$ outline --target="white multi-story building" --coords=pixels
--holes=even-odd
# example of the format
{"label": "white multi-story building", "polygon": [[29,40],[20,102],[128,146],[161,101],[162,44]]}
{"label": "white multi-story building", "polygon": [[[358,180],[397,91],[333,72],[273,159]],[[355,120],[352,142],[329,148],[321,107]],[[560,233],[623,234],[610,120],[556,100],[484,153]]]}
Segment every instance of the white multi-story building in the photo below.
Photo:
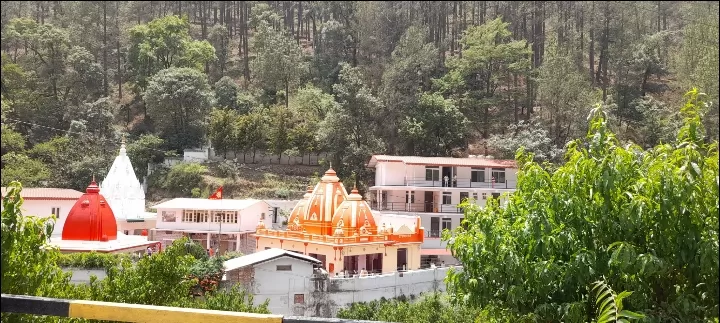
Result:
{"label": "white multi-story building", "polygon": [[177,198],[152,206],[158,213],[156,228],[150,230],[150,239],[161,242],[165,248],[175,240],[185,236],[209,249],[216,250],[221,253],[229,251],[238,251],[248,254],[256,251],[256,239],[251,236],[261,220],[266,227],[271,227],[270,207],[266,201],[252,199],[240,200],[231,199],[215,200],[197,198]]}
{"label": "white multi-story building", "polygon": [[464,217],[463,209],[457,207],[464,199],[483,207],[491,198],[500,198],[502,204],[507,198],[502,194],[515,191],[517,182],[517,163],[513,160],[499,160],[482,156],[465,158],[374,155],[366,166],[375,169],[375,184],[369,189],[373,199],[372,208],[381,213],[408,214],[420,216],[426,233],[421,252],[423,265],[427,265],[431,262],[455,262],[446,249],[446,244],[440,241],[441,232],[445,229],[452,229],[460,225]]}

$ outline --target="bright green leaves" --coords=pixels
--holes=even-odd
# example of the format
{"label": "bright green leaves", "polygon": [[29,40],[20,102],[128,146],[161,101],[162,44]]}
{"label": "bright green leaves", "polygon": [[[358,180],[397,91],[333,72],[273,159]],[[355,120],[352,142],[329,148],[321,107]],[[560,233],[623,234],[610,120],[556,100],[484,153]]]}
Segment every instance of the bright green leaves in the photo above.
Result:
{"label": "bright green leaves", "polygon": [[205,120],[213,104],[214,97],[209,85],[206,75],[196,69],[171,67],[160,71],[150,79],[146,90],[143,95],[147,108],[147,114],[153,121],[162,138],[165,138],[168,147],[179,150],[188,147],[198,147],[202,145],[206,125]]}
{"label": "bright green leaves", "polygon": [[[705,145],[702,128],[694,109],[704,103],[691,90],[684,113],[688,118],[675,144],[658,146],[648,151],[634,145],[622,146],[608,128],[604,113],[598,108],[591,113],[588,136],[567,146],[566,162],[552,169],[544,169],[521,150],[519,154],[518,190],[510,197],[507,206],[500,207],[493,203],[482,209],[471,207],[466,210],[467,229],[458,229],[444,237],[456,257],[464,264],[465,271],[450,274],[447,280],[450,291],[457,300],[467,299],[470,303],[483,306],[497,305],[521,315],[537,315],[545,320],[582,321],[595,314],[573,305],[586,299],[586,286],[604,276],[609,285],[635,292],[626,299],[628,307],[659,319],[703,320],[717,315],[719,294],[718,283],[718,144]],[[615,315],[634,319],[633,313],[616,306]],[[574,320],[578,308],[582,310],[582,319]]]}
{"label": "bright green leaves", "polygon": [[623,309],[623,299],[633,294],[632,292],[624,291],[621,293],[616,295],[610,287],[602,281],[598,281],[593,284],[592,291],[595,292],[595,308],[597,320],[596,323],[623,322],[629,322],[629,320],[636,320],[646,317],[642,314]]}
{"label": "bright green leaves", "polygon": [[139,89],[144,89],[148,84],[148,79],[161,70],[172,67],[187,67],[197,69],[201,69],[209,62],[215,59],[215,50],[209,42],[192,40],[189,34],[189,24],[187,18],[181,18],[177,16],[167,16],[153,20],[146,25],[138,25],[130,29],[130,48],[128,54],[128,67],[131,71],[134,82]]}

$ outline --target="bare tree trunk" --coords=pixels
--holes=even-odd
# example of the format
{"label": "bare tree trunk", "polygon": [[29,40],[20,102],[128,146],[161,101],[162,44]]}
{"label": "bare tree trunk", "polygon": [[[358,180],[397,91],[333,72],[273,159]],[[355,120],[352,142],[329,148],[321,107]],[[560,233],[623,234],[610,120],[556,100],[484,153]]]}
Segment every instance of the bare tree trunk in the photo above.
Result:
{"label": "bare tree trunk", "polygon": [[107,1],[102,1],[103,9],[103,87],[104,95],[107,96],[108,94],[108,83],[107,48]]}
{"label": "bare tree trunk", "polygon": [[243,1],[243,19],[242,23],[243,35],[244,40],[243,45],[244,77],[245,81],[244,84],[244,88],[247,89],[250,82],[249,55],[249,48],[248,41],[249,43],[248,32],[248,27],[247,22],[249,15],[249,9],[246,1]]}

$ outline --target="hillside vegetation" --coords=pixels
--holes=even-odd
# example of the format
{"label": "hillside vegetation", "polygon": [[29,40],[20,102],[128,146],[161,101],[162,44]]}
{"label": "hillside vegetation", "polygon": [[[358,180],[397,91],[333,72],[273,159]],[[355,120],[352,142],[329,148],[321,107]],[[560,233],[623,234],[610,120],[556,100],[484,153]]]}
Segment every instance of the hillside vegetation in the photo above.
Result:
{"label": "hillside vegetation", "polygon": [[606,107],[609,125],[622,142],[632,142],[647,148],[673,139],[680,125],[678,111],[683,93],[694,86],[706,94],[708,104],[700,114],[710,140],[718,138],[718,2],[442,1],[421,2],[325,1],[2,1],[2,184],[18,178],[27,186],[53,186],[83,189],[92,174],[105,174],[117,150],[122,132],[128,135],[130,153],[139,176],[145,176],[147,162],[158,162],[185,149],[211,144],[221,156],[238,152],[298,156],[323,151],[346,181],[355,172],[363,185],[370,178],[364,165],[372,153],[436,156],[490,155],[511,159],[519,146],[535,153],[535,159],[559,162],[566,143],[586,133],[590,108],[599,103]]}

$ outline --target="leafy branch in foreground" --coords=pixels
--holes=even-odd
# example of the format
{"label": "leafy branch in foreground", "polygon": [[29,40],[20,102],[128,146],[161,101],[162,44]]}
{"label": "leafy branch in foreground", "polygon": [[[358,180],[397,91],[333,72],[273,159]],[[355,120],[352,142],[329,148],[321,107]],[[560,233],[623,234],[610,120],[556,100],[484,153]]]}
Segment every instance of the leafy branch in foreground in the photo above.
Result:
{"label": "leafy branch in foreground", "polygon": [[595,291],[596,303],[595,301],[597,319],[595,323],[622,322],[628,322],[632,319],[640,319],[646,317],[642,314],[623,309],[623,299],[631,295],[633,292],[624,291],[619,294],[615,294],[611,287],[607,285],[604,281],[598,281],[593,284],[592,290]]}

